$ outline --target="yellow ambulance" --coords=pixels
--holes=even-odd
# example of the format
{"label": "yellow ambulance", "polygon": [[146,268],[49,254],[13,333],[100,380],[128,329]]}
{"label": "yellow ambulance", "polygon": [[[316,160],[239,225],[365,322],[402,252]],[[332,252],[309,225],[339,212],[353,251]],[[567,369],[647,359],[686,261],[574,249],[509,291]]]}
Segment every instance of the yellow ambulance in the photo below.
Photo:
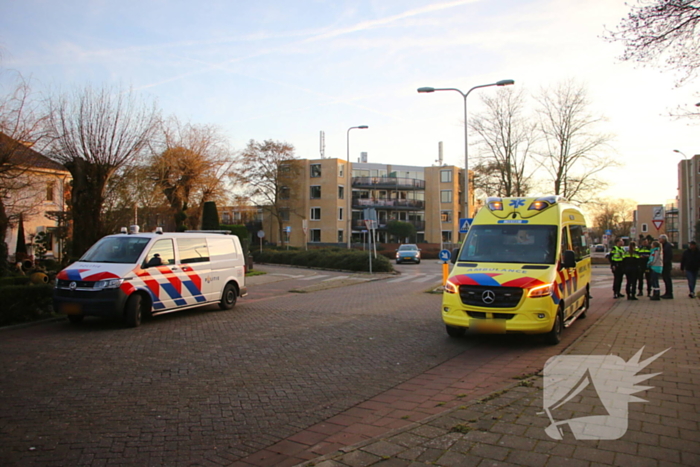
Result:
{"label": "yellow ambulance", "polygon": [[443,291],[442,315],[449,337],[461,337],[468,331],[475,333],[502,333],[544,334],[547,342],[554,345],[560,342],[563,328],[570,326],[577,318],[584,318],[589,305],[591,273],[591,261],[584,217],[581,211],[558,196],[536,197],[489,198],[476,215],[461,248],[452,253],[453,267]]}

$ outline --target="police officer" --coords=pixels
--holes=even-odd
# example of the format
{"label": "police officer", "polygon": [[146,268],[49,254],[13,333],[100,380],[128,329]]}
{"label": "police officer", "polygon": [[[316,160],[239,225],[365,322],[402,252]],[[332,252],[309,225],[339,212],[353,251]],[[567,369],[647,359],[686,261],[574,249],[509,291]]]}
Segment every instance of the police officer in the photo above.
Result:
{"label": "police officer", "polygon": [[611,266],[611,270],[614,276],[613,287],[614,298],[620,298],[625,296],[619,292],[621,291],[622,281],[625,271],[622,265],[625,253],[622,239],[617,239],[616,244],[612,249],[608,255]]}
{"label": "police officer", "polygon": [[622,260],[624,272],[626,279],[626,291],[628,300],[638,300],[636,297],[636,291],[640,269],[640,257],[636,250],[636,244],[633,240],[629,245],[629,251],[624,252],[623,261]]}
{"label": "police officer", "polygon": [[647,263],[650,255],[651,250],[648,239],[644,238],[640,243],[636,251],[640,258],[639,265],[640,269],[638,279],[638,296],[643,296],[644,284],[646,278],[647,290],[647,296],[651,296],[650,270]]}

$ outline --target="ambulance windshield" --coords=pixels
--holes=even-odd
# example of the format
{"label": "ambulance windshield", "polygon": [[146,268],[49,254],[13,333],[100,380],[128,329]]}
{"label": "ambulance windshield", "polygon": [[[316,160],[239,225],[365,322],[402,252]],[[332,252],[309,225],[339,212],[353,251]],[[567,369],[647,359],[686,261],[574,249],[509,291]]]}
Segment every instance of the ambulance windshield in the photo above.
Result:
{"label": "ambulance windshield", "polygon": [[504,224],[506,225],[475,225],[470,228],[465,244],[460,254],[459,261],[505,263],[554,264],[557,241],[557,227],[552,225]]}
{"label": "ambulance windshield", "polygon": [[150,240],[149,238],[130,236],[121,236],[117,237],[106,237],[101,239],[88,250],[79,261],[86,262],[95,262],[114,263],[135,264],[138,260],[143,250]]}

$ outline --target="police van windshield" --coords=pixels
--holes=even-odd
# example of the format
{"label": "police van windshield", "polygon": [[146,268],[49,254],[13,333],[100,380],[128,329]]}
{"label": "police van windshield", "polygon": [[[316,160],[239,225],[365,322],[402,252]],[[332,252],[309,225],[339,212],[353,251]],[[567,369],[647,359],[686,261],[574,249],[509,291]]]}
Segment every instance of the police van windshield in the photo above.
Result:
{"label": "police van windshield", "polygon": [[554,264],[557,241],[557,226],[548,225],[508,224],[510,225],[475,225],[470,228],[465,244],[460,254],[459,261],[506,263]]}
{"label": "police van windshield", "polygon": [[146,238],[130,236],[121,236],[119,237],[106,237],[100,240],[94,245],[81,257],[80,261],[87,262],[121,263],[130,264],[136,263],[146,245],[149,243],[150,239]]}

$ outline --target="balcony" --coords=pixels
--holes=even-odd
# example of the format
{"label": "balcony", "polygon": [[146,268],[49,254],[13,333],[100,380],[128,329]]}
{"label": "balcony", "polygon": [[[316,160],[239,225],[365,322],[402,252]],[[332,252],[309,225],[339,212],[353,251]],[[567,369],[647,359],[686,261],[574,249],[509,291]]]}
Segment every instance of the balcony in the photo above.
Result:
{"label": "balcony", "polygon": [[390,210],[423,210],[425,206],[425,201],[421,200],[407,200],[385,199],[363,198],[357,198],[353,197],[352,202],[352,207],[357,209],[372,208]]}
{"label": "balcony", "polygon": [[425,190],[425,181],[411,178],[393,177],[352,177],[352,188],[382,189],[407,190]]}
{"label": "balcony", "polygon": [[[352,220],[352,230],[355,231],[366,230],[366,225],[364,220]],[[410,223],[415,227],[417,232],[421,232],[425,231],[425,221],[413,221],[407,220],[402,222]],[[392,220],[380,220],[377,226],[377,230],[386,230],[388,224]]]}

